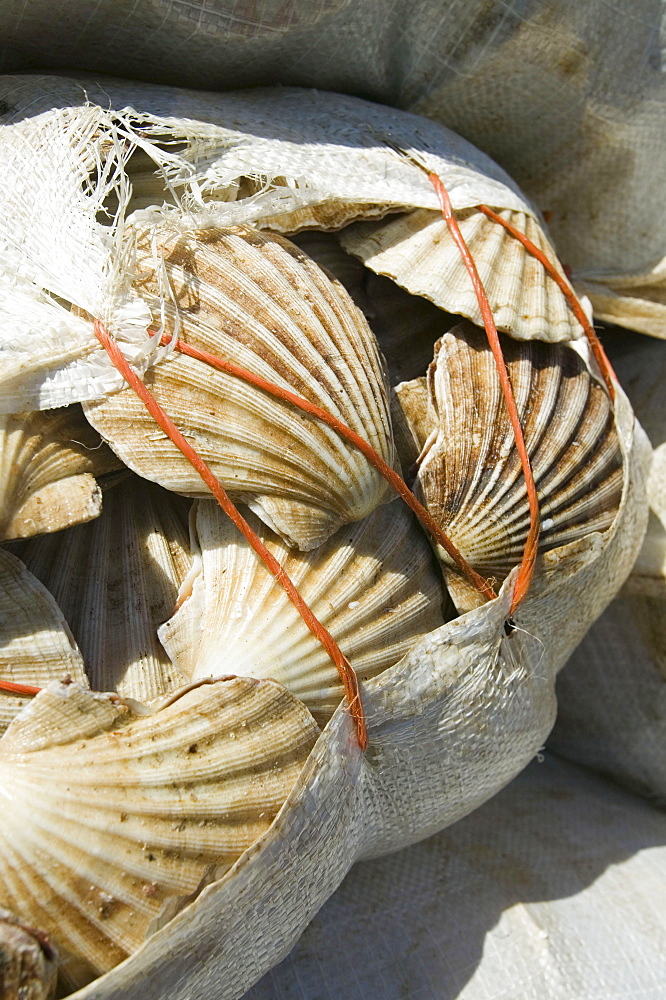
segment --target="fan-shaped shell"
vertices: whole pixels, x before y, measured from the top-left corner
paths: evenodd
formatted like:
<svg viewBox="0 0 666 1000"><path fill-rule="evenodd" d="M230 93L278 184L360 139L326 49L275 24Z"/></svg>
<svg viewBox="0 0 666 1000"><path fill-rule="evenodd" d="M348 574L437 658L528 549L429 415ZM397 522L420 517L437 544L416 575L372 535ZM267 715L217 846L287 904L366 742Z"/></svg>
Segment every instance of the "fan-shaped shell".
<svg viewBox="0 0 666 1000"><path fill-rule="evenodd" d="M483 332L466 324L443 336L428 374L430 398L436 421L425 447L417 479L427 506L474 568L485 575L501 580L520 561L529 525L525 483L493 357ZM542 519L541 552L552 550L589 534L608 530L617 513L622 491L622 458L610 400L603 386L592 377L578 353L563 345L546 345L538 342L518 343L504 338L502 344L537 486ZM453 570L446 576L457 589L454 599L459 606L465 606Z"/></svg>
<svg viewBox="0 0 666 1000"><path fill-rule="evenodd" d="M460 253L441 214L425 209L374 223L361 223L347 228L340 236L343 247L363 260L367 267L394 280L411 293L423 296L449 312L462 315L481 326L482 320L477 299ZM488 297L497 327L519 339L537 339L554 342L571 340L582 335L582 329L573 315L563 294L538 261L502 226L474 207L456 212L458 224L475 262ZM497 213L523 233L563 272L552 247L537 221L525 212L506 209Z"/></svg>
<svg viewBox="0 0 666 1000"><path fill-rule="evenodd" d="M189 501L130 474L124 481L105 491L102 515L90 524L76 526L64 532L13 544L12 549L54 596L81 649L93 690L115 690L124 696L146 701L181 686L185 679L173 667L158 640L156 630L175 610L179 589L191 567L188 522Z"/></svg>
<svg viewBox="0 0 666 1000"><path fill-rule="evenodd" d="M291 789L317 737L318 729L305 707L277 684L236 678L196 687L153 715L137 717L110 696L92 694L74 686L54 685L41 693L8 730L0 743L0 786L13 805L0 816L0 900L24 920L46 931L60 947L66 981L76 986L116 964L139 946L147 933L206 883L226 870L269 825Z"/></svg>
<svg viewBox="0 0 666 1000"><path fill-rule="evenodd" d="M39 687L70 675L78 684L87 685L83 660L61 611L53 597L32 573L14 555L0 547L0 678L5 681ZM30 697L0 691L0 732L4 730L11 721L29 701Z"/></svg>
<svg viewBox="0 0 666 1000"><path fill-rule="evenodd" d="M173 302L165 307L167 328L198 348L233 360L249 370L302 395L339 417L373 445L390 464L394 460L387 399L379 355L370 329L341 286L331 280L299 250L282 239L245 229L212 231L199 238L165 230L139 237L137 254L143 275L136 285L158 316L160 303L152 239L156 238L172 291ZM357 451L330 428L266 392L190 358L178 356L157 366L145 377L151 391L233 496L250 504L262 518L292 544L304 549L313 548L344 523L361 519L389 495L385 482ZM158 428L132 390L124 390L100 402L86 404L86 415L126 463L140 474L178 492L201 496L208 492L196 473Z"/></svg>
<svg viewBox="0 0 666 1000"><path fill-rule="evenodd" d="M98 516L101 508L101 494L94 477L118 467L119 462L83 417L79 406L49 411L0 415L0 539L24 537L57 530Z"/></svg>
<svg viewBox="0 0 666 1000"><path fill-rule="evenodd" d="M328 719L344 694L337 671L320 642L310 632L288 598L236 528L211 500L198 503L194 527L201 550L202 574L194 583L193 594L159 633L177 668L194 679L231 672L247 676L275 678L304 702L319 721ZM404 505L399 500L380 507L363 521L342 528L313 553L292 552L280 539L250 516L249 520L295 584L310 609L329 630L363 681L397 662L420 637L442 624L454 611L446 601L448 616L443 613L444 594L441 578L429 544Z"/></svg>
<svg viewBox="0 0 666 1000"><path fill-rule="evenodd" d="M458 318L444 312L425 298L410 294L393 281L368 269L358 259L342 250L337 235L321 232L303 232L294 237L296 243L316 261L319 266L329 271L345 286L357 305L363 312L377 340L388 369L390 385L422 374L431 361L435 342L445 331L458 322Z"/></svg>

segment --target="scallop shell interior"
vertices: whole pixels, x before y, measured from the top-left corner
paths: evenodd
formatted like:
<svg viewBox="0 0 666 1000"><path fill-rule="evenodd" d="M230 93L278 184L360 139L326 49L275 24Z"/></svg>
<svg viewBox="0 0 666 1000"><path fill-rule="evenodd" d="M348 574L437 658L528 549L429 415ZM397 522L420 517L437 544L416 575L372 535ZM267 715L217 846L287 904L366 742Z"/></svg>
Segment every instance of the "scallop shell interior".
<svg viewBox="0 0 666 1000"><path fill-rule="evenodd" d="M195 579L191 595L159 634L177 669L194 679L233 672L245 676L275 678L303 701L321 724L328 719L344 695L335 666L318 639L314 637L282 590L239 532L212 501L197 502L194 530L201 552L201 574ZM363 681L394 665L420 637L440 626L453 615L432 550L407 508L398 500L377 509L365 520L343 527L315 551L306 553L290 550L282 540L250 515L248 520L287 573L316 617L330 632Z"/></svg>
<svg viewBox="0 0 666 1000"><path fill-rule="evenodd" d="M391 278L411 293L425 297L446 311L464 316L480 326L483 322L475 292L459 251L441 214L424 208L375 223L360 223L349 227L339 235L343 248L361 258L369 269ZM582 329L572 313L564 295L539 262L502 226L475 208L455 212L463 236L474 259L489 300L497 327L519 339L538 339L550 342L567 341L583 335ZM528 237L554 264L560 273L564 275L554 250L538 222L528 213L506 209L497 213Z"/></svg>
<svg viewBox="0 0 666 1000"><path fill-rule="evenodd" d="M98 516L101 508L101 492L94 477L118 468L119 462L84 418L79 405L55 410L0 415L0 540L26 537L63 528Z"/></svg>
<svg viewBox="0 0 666 1000"><path fill-rule="evenodd" d="M301 395L335 415L369 442L390 465L394 460L386 385L375 340L363 317L340 284L327 277L302 251L280 238L241 228L185 236L171 229L137 235L138 289L157 317L162 303L166 328L194 346L237 363L248 370ZM238 378L176 353L146 374L147 386L233 497L250 505L267 524L300 549L313 549L342 524L362 519L391 495L384 481L355 448L320 421ZM87 417L130 468L172 490L196 497L209 494L196 473L161 431L129 388L98 402L84 404ZM168 276L172 298L170 304L160 300L158 275Z"/></svg>
<svg viewBox="0 0 666 1000"><path fill-rule="evenodd" d="M130 474L123 481L104 492L103 514L90 524L78 525L65 531L12 544L11 548L53 595L82 651L93 690L114 690L127 697L146 701L183 685L185 678L174 668L157 637L157 628L173 614L181 587L192 566L188 525L189 501Z"/></svg>
<svg viewBox="0 0 666 1000"><path fill-rule="evenodd" d="M0 870L0 901L26 922L47 932L60 949L64 984L76 988L115 965L134 951L152 929L170 916L206 883L220 876L269 826L297 778L320 732L305 707L276 683L236 678L196 687L152 715L137 716L111 696L90 693L74 685L53 685L38 695L0 740L0 787L13 805L0 816L0 840L4 862Z"/></svg>
<svg viewBox="0 0 666 1000"><path fill-rule="evenodd" d="M520 561L530 522L525 483L493 358L483 331L466 324L446 334L439 343L428 377L430 407L426 413L434 415L435 423L414 435L426 441L416 482L429 509L476 571L499 582ZM524 433L539 497L542 521L540 552L558 548L593 532L605 532L611 525L618 511L622 489L622 457L611 404L605 388L591 375L579 354L568 346L503 339L502 345ZM459 611L479 599L449 567L446 575Z"/></svg>

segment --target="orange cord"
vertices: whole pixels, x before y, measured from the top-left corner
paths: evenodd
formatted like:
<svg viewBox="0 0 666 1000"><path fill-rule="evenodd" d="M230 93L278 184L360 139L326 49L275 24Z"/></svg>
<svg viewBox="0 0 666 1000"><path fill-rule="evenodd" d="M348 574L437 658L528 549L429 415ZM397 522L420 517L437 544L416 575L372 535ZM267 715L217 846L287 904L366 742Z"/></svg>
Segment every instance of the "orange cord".
<svg viewBox="0 0 666 1000"><path fill-rule="evenodd" d="M615 401L615 388L612 380L618 381L609 360L597 335L587 317L575 293L569 284L558 271L543 251L538 248L528 237L508 221L483 203L477 207L489 218L501 225L524 246L527 251L540 262L546 271L556 283L566 298L575 317L582 326L607 387L611 400Z"/></svg>
<svg viewBox="0 0 666 1000"><path fill-rule="evenodd" d="M325 423L356 447L379 472L414 513L425 528L444 549L475 588L489 600L495 599L497 595L488 582L473 569L423 505L418 500L403 480L383 459L370 444L336 417L300 396L242 368L233 362L225 360L191 346L181 340L177 340L175 346L179 352L239 378L288 402ZM171 342L169 336L163 335L161 343L166 344Z"/></svg>
<svg viewBox="0 0 666 1000"><path fill-rule="evenodd" d="M447 190L438 175L428 171L428 177L437 194L443 215L452 237L458 248L473 285L491 350L494 357L500 381L525 479L530 513L530 526L523 553L510 610L511 615L525 597L530 585L537 555L540 529L540 512L536 487L511 384L490 305L473 258L456 221Z"/></svg>
<svg viewBox="0 0 666 1000"><path fill-rule="evenodd" d="M153 418L196 471L227 515L240 531L283 589L309 629L321 643L335 665L341 678L351 715L355 721L359 745L364 751L368 744L367 732L356 674L331 635L315 616L305 602L281 565L242 516L210 469L183 436L124 358L117 344L109 335L99 320L95 320L94 332L116 368L141 400Z"/></svg>
<svg viewBox="0 0 666 1000"><path fill-rule="evenodd" d="M33 696L37 694L42 690L40 687L36 687L19 683L16 683L4 680L0 680L0 691L4 691L15 694Z"/></svg>

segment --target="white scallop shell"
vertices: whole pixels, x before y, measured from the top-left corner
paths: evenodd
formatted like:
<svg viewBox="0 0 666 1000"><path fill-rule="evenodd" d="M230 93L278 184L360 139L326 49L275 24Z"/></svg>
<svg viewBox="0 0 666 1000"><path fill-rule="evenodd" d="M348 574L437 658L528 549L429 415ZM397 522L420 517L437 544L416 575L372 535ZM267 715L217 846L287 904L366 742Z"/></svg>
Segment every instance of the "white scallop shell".
<svg viewBox="0 0 666 1000"><path fill-rule="evenodd" d="M78 986L113 966L137 948L149 932L207 882L220 875L267 829L293 786L319 732L307 709L277 684L236 678L196 687L152 715L138 717L111 696L89 693L74 685L53 685L41 693L8 729L0 742L0 788L13 804L0 814L0 900L23 920L48 932L60 949L64 981Z"/></svg>
<svg viewBox="0 0 666 1000"><path fill-rule="evenodd" d="M198 502L193 529L201 549L202 574L195 580L192 595L158 634L178 669L193 679L233 672L245 676L275 678L306 704L318 721L326 722L344 695L335 665L254 551L213 501ZM290 577L310 609L333 636L362 681L374 676L396 663L419 638L445 622L443 606L452 613L431 548L406 507L397 500L379 508L363 521L344 527L313 552L296 553L250 515L249 520Z"/></svg>
<svg viewBox="0 0 666 1000"><path fill-rule="evenodd" d="M52 596L33 574L29 572L21 561L0 546L0 679L41 688L53 680L61 680L68 675L79 684L88 685L83 660L61 610ZM4 730L11 721L32 698L0 691L0 732Z"/></svg>
<svg viewBox="0 0 666 1000"><path fill-rule="evenodd" d="M483 331L463 324L443 337L428 375L431 411L436 417L421 458L417 481L430 511L469 562L482 575L501 580L520 562L529 526L525 483L493 357ZM539 550L544 553L598 532L606 532L617 515L622 492L622 455L607 390L590 374L579 354L566 346L504 339L502 344L539 496L542 525ZM459 578L457 570L446 573L449 586L456 586L455 603L465 609L478 595L462 596L468 588Z"/></svg>
<svg viewBox="0 0 666 1000"><path fill-rule="evenodd" d="M601 320L662 339L666 338L666 259L662 259L649 271L636 274L610 274L576 271L573 277L579 294L589 296L595 317Z"/></svg>
<svg viewBox="0 0 666 1000"><path fill-rule="evenodd" d="M101 509L101 493L94 477L118 467L119 462L85 420L79 407L69 407L64 409L0 416L0 540L23 537L55 531L98 516Z"/></svg>
<svg viewBox="0 0 666 1000"><path fill-rule="evenodd" d="M146 701L181 686L185 679L174 669L157 638L156 629L174 612L180 587L191 568L188 522L189 502L137 477L131 476L105 492L102 515L90 524L76 526L66 531L12 545L12 549L52 594L81 648L92 689L117 691L124 696Z"/></svg>
<svg viewBox="0 0 666 1000"><path fill-rule="evenodd" d="M422 209L397 217L391 217L376 223L361 223L348 228L339 235L343 247L363 260L368 268L392 278L411 293L423 296L448 312L462 315L479 325L483 323L477 299L461 255L441 214ZM573 315L564 295L539 262L502 226L474 207L456 213L457 221L474 260L489 300L497 327L515 338L566 341L583 335L582 328ZM560 274L564 274L553 249L538 222L526 212L505 210L498 213L522 232L553 262Z"/></svg>
<svg viewBox="0 0 666 1000"><path fill-rule="evenodd" d="M331 281L304 253L282 239L250 230L219 230L188 236L169 228L158 233L150 231L139 237L138 258L144 273L136 285L157 316L163 304L169 329L194 346L233 361L327 409L367 440L391 464L394 459L386 390L376 343L362 316L339 284ZM234 498L249 502L258 515L291 543L303 549L313 549L342 524L363 518L389 495L386 483L359 452L323 423L240 379L178 354L152 369L146 381L155 396ZM127 389L100 402L85 403L85 414L129 467L168 488L191 495L209 495L198 475L158 428L132 390ZM156 239L172 291L173 303L160 302L152 240Z"/></svg>

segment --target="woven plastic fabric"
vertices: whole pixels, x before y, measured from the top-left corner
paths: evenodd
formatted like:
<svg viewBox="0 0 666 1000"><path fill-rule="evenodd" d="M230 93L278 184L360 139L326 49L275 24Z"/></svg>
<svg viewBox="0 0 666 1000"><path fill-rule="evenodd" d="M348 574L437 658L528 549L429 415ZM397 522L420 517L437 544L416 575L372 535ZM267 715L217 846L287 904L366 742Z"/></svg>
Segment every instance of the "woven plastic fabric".
<svg viewBox="0 0 666 1000"><path fill-rule="evenodd" d="M617 374L629 392L637 414L650 437L655 450L648 487L651 510L648 532L634 570L620 593L588 633L557 680L559 718L549 744L562 755L610 775L662 803L666 803L666 408L664 404L664 381L666 377L666 348L663 344L623 332L606 338Z"/></svg>
<svg viewBox="0 0 666 1000"><path fill-rule="evenodd" d="M666 203L661 195L666 179L666 87L664 77L663 0L419 0L208 0L203 3L169 0L138 4L129 0L69 0L61 17L55 17L51 0L5 0L0 31L0 71L77 69L198 88L223 89L279 83L343 91L423 113L453 128L498 160L551 218L552 230L563 260L586 278L650 272L666 254Z"/></svg>
<svg viewBox="0 0 666 1000"><path fill-rule="evenodd" d="M662 916L666 884L666 816L633 795L554 757L532 765L496 798L453 827L416 846L386 858L359 864L310 925L290 956L246 995L248 1000L485 1000L663 1000L666 977L666 930Z"/></svg>
<svg viewBox="0 0 666 1000"><path fill-rule="evenodd" d="M549 218L561 257L588 281L653 271L666 254L666 111L662 36L663 4L657 0L440 0L271 0L192 3L168 0L139 4L125 0L71 0L60 19L46 0L7 0L0 28L0 67L5 72L76 70L210 89L284 83L345 91L424 113L461 132L504 165ZM545 781L538 770L477 815L411 852L360 869L356 916L345 925L334 899L331 923L318 924L291 961L292 979L279 971L255 989L251 1000L304 1000L342 996L351 1000L468 1000L608 998L655 1000L663 996L663 935L654 918L655 899L664 898L653 861L664 830L647 805L607 792L595 797L595 785L568 768L564 780ZM215 948L239 956L239 943L255 944L251 919L259 915L271 928L280 926L279 893L245 915L234 897L224 931L213 913L201 923L202 936L184 932L165 948L154 938L136 978L125 972L85 991L87 997L237 996L231 972L220 980ZM548 620L549 596L535 594L531 615L521 623L530 631L555 630L554 645L563 628ZM358 928L391 915L388 900L396 896L395 930L371 941L361 939ZM248 986L271 962L255 950L236 974ZM391 718L386 737L397 771L405 747ZM343 803L356 778L341 764L339 784L332 789ZM352 860L343 843L329 876L332 885ZM275 865L266 869L274 882L293 857L275 848ZM464 844L476 851L477 864L455 870ZM501 889L489 900L473 895L478 881ZM455 758L446 776L459 783L464 771ZM378 850L406 842L409 832L400 826L401 839L374 845ZM277 957L291 947L286 935L270 952ZM314 882L319 872L314 844L309 859ZM194 989L186 979L192 967L200 978ZM335 951L345 968L324 963ZM396 798L386 795L381 804L389 814ZM627 939L640 962L626 960ZM621 861L623 878L606 878ZM306 951L318 933L321 949Z"/></svg>

